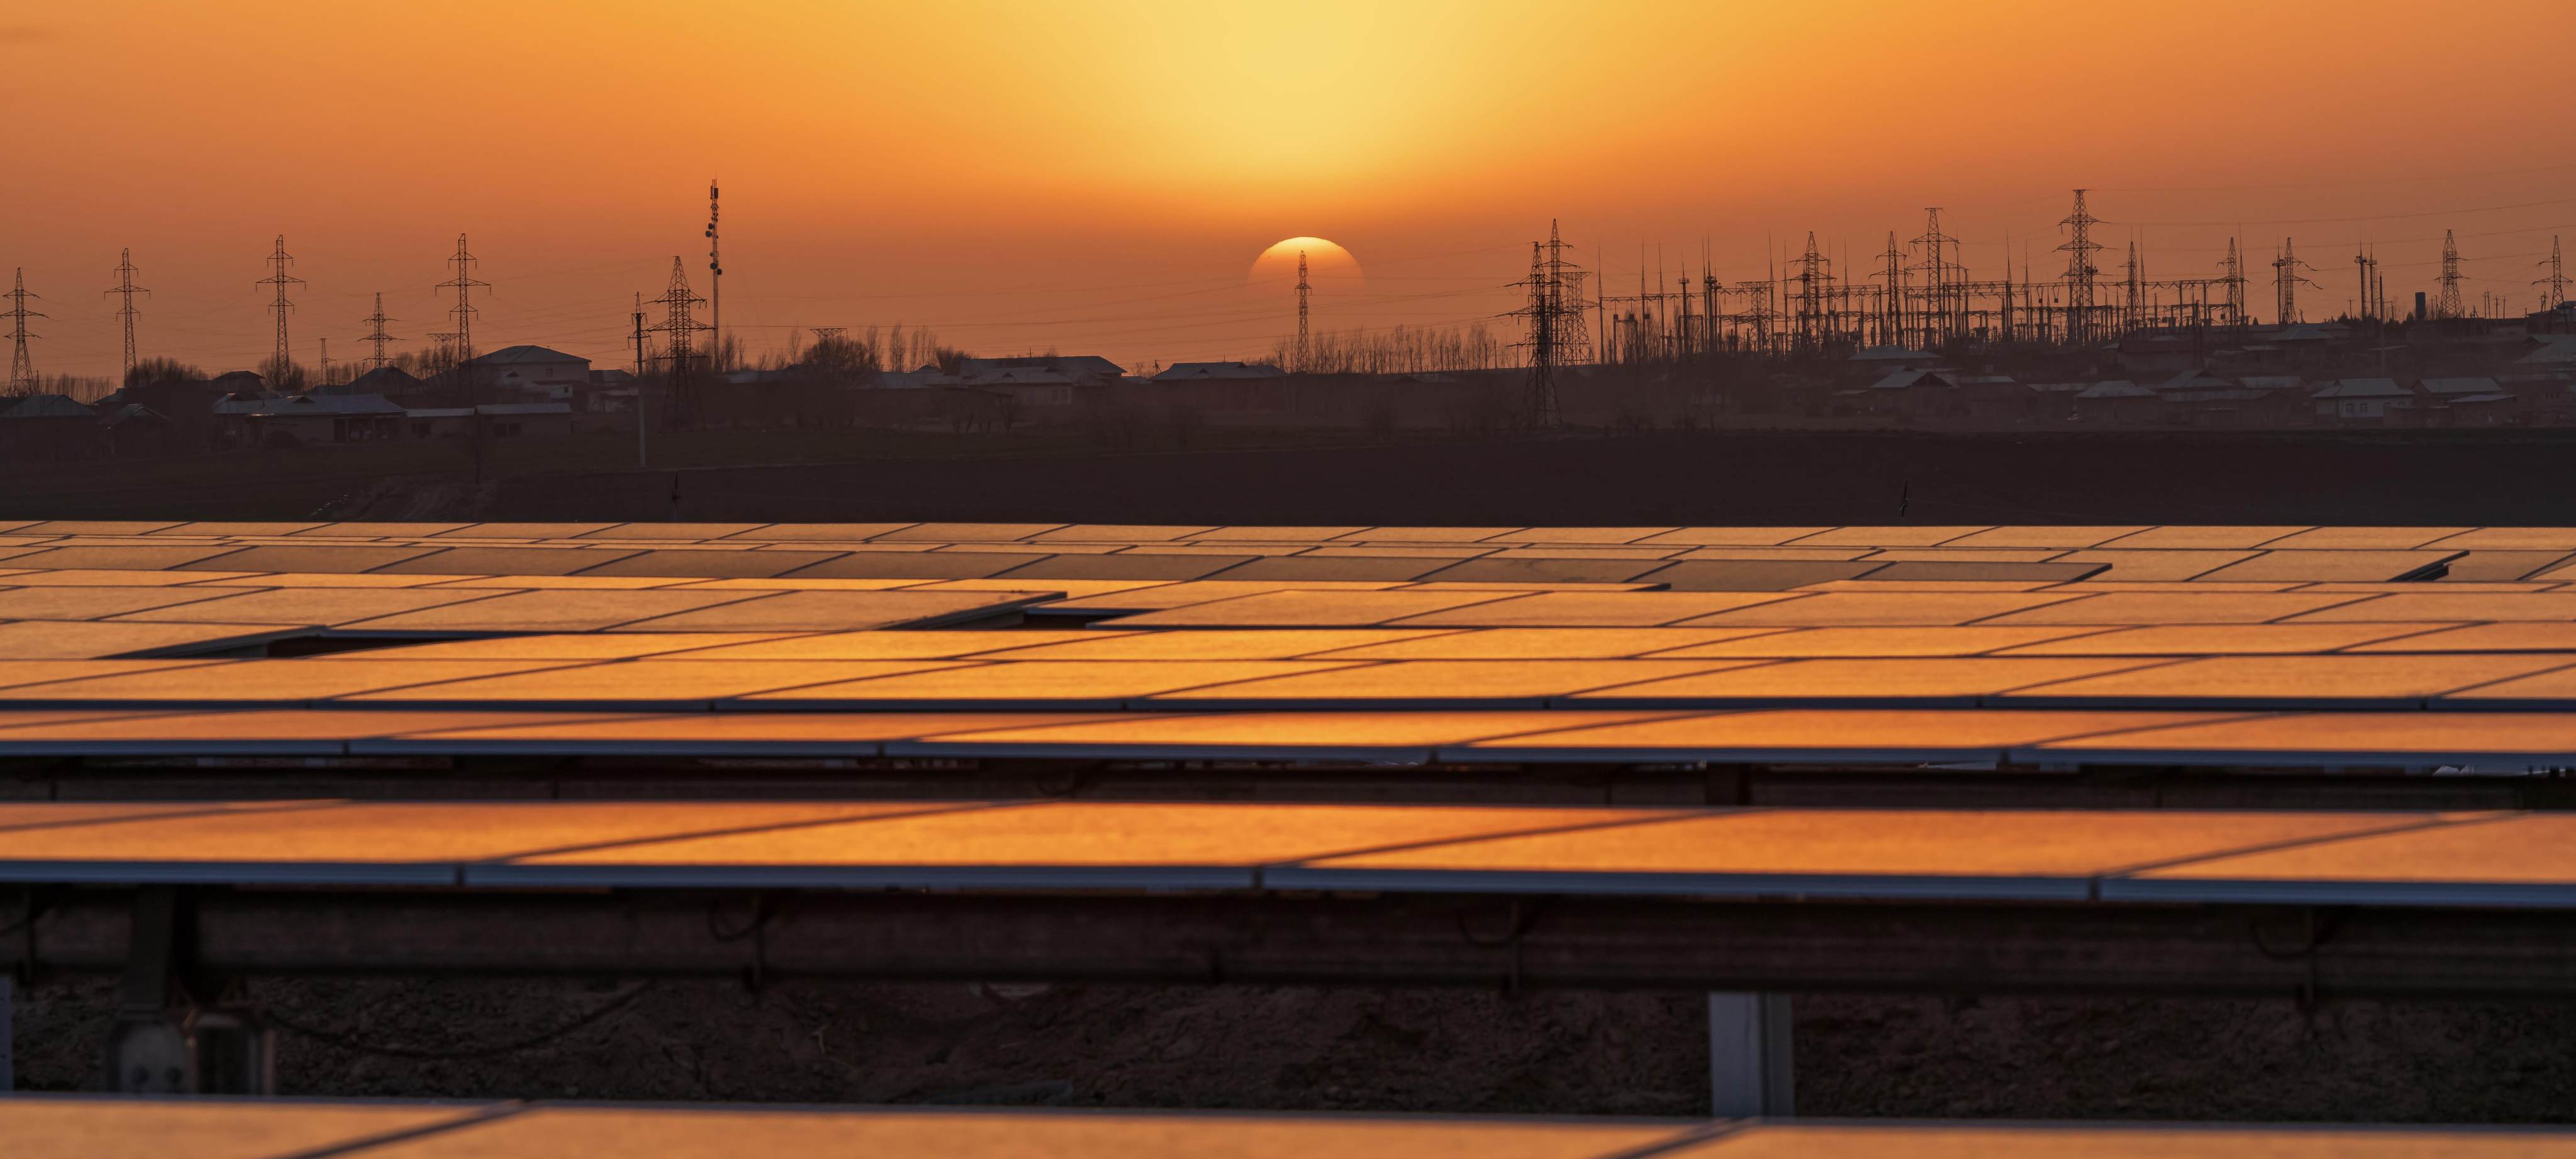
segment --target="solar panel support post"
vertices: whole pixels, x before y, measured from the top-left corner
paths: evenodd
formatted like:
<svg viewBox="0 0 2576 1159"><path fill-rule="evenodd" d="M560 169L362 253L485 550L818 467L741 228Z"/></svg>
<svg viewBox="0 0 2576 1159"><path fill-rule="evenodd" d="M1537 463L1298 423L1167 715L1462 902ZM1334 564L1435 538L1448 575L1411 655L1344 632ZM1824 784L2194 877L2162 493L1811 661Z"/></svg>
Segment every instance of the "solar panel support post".
<svg viewBox="0 0 2576 1159"><path fill-rule="evenodd" d="M1709 1115L1714 1118L1785 1118L1794 1115L1792 1028L1792 1000L1788 994L1764 992L1710 992L1707 999L1712 1103Z"/></svg>
<svg viewBox="0 0 2576 1159"><path fill-rule="evenodd" d="M249 1011L199 1006L194 995L215 992L211 980L194 976L190 960L195 934L191 901L171 886L138 889L128 919L128 938L117 1012L106 1042L107 1089L114 1093L267 1095L275 1092L274 1034Z"/></svg>

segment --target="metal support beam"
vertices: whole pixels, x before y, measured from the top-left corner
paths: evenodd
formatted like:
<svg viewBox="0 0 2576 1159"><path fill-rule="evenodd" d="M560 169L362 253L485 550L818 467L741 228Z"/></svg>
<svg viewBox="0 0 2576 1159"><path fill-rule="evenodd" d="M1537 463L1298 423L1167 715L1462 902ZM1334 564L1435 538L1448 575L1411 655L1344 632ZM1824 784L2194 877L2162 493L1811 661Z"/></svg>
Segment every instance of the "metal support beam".
<svg viewBox="0 0 2576 1159"><path fill-rule="evenodd" d="M132 891L117 1014L107 1036L105 1066L108 1091L132 1094L268 1094L274 1091L274 1036L250 1012L211 1007L199 1002L208 985L193 961L193 899L165 885Z"/></svg>
<svg viewBox="0 0 2576 1159"><path fill-rule="evenodd" d="M1794 1115L1792 1004L1789 994L1717 991L1708 995L1707 1008L1713 1118L1785 1118Z"/></svg>

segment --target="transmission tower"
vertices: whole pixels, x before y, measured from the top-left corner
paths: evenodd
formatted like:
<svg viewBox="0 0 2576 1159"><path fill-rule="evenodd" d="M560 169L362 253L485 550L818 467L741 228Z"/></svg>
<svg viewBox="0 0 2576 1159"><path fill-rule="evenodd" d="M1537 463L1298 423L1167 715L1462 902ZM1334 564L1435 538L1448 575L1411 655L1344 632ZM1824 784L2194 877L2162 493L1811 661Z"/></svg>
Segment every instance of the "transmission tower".
<svg viewBox="0 0 2576 1159"><path fill-rule="evenodd" d="M149 291L133 284L133 277L138 272L131 262L130 248L122 251L120 264L113 272L119 277L119 285L103 293L122 296L122 306L117 312L123 327L123 366L127 377L131 377L138 363L135 323L139 313L134 304L134 295L140 293L148 295Z"/></svg>
<svg viewBox="0 0 2576 1159"><path fill-rule="evenodd" d="M282 378L292 366L288 319L294 307L287 295L289 285L303 284L303 279L291 276L288 272L293 260L283 246L283 235L277 235L273 252L269 259L272 269L272 275L253 284L274 287L274 297L269 307L275 315L275 338L274 373Z"/></svg>
<svg viewBox="0 0 2576 1159"><path fill-rule="evenodd" d="M1534 427L1552 428L1563 424L1556 389L1556 370L1589 341L1582 313L1588 305L1582 298L1583 270L1567 261L1557 223L1552 221L1549 240L1533 243L1531 274L1519 285L1528 291L1528 305L1506 316L1525 319L1527 336L1519 345L1528 351L1530 377L1527 421Z"/></svg>
<svg viewBox="0 0 2576 1159"><path fill-rule="evenodd" d="M2128 244L2128 255L2125 263L2126 279L2125 312L2127 316L2123 324L2124 330L2135 331L2141 327L2146 312L2143 300L2142 279L2143 269L2135 239Z"/></svg>
<svg viewBox="0 0 2576 1159"><path fill-rule="evenodd" d="M2459 258L2453 231L2446 230L2442 253L2438 300L2434 313L2437 318L2452 319L2463 317L2465 313L2460 292L2461 275L2459 269Z"/></svg>
<svg viewBox="0 0 2576 1159"><path fill-rule="evenodd" d="M2087 344L2094 336L2094 308L2095 288L2099 273L2094 257L2103 247L2091 240L2091 227L2101 222L2087 210L2086 189L2075 189L2073 212L2059 223L2069 230L2069 241L2056 248L2070 254L2069 266L2063 276L2069 287L2067 340L2072 344Z"/></svg>
<svg viewBox="0 0 2576 1159"><path fill-rule="evenodd" d="M438 284L434 289L454 289L457 303L449 310L456 322L452 337L454 344L454 360L459 366L472 358L471 321L478 311L470 303L470 292L476 288L489 289L489 283L472 278L472 272L480 262L468 250L466 234L460 232L455 254L446 261L452 273L450 280Z"/></svg>
<svg viewBox="0 0 2576 1159"><path fill-rule="evenodd" d="M2221 282L2225 290L2226 313L2231 326L2242 327L2246 323L2245 300L2245 288L2247 281L2244 275L2242 258L2237 239L2231 236L2227 255L2220 264L2222 272Z"/></svg>
<svg viewBox="0 0 2576 1159"><path fill-rule="evenodd" d="M1922 346L1927 349L1945 342L1953 334L1949 285L1957 271L1953 255L1960 240L1944 234L1940 219L1941 207L1927 207L1927 232L1913 242L1924 249L1925 260L1913 268L1925 274L1924 307L1920 314Z"/></svg>
<svg viewBox="0 0 2576 1159"><path fill-rule="evenodd" d="M2546 311L2558 308L2569 300L2567 294L2568 279L2564 273L2562 254L2559 236L2553 235L2551 250L2547 258L2537 264L2546 270L2545 276L2532 283L2542 288L2541 310Z"/></svg>
<svg viewBox="0 0 2576 1159"><path fill-rule="evenodd" d="M1895 232L1890 230L1887 237L1888 248L1882 256L1883 272L1877 276L1884 277L1885 283L1879 341L1883 344L1901 346L1903 342L1904 299L1903 258Z"/></svg>
<svg viewBox="0 0 2576 1159"><path fill-rule="evenodd" d="M389 343L402 340L386 333L384 327L387 322L397 320L384 315L382 311L382 294L378 291L375 295L375 308L373 314L364 320L372 326L371 332L360 340L373 344L374 352L366 361L371 369L384 367L390 360L386 353L386 347Z"/></svg>
<svg viewBox="0 0 2576 1159"><path fill-rule="evenodd" d="M664 358L670 389L682 423L692 422L697 415L699 400L696 335L714 327L694 321L694 306L707 303L707 299L695 295L688 284L682 258L675 256L671 279L665 295L653 301L667 309L667 321L647 329L664 335Z"/></svg>
<svg viewBox="0 0 2576 1159"><path fill-rule="evenodd" d="M1297 330L1292 371L1303 374L1309 366L1310 320L1309 314L1310 284L1306 251L1300 249L1299 254L1297 284Z"/></svg>
<svg viewBox="0 0 2576 1159"><path fill-rule="evenodd" d="M2303 283L2313 287L2317 284L2302 276L2298 271L2305 269L2313 271L2313 267L2296 257L2292 240L2286 237L2273 265L2276 277L2276 323L2284 325L2300 320L2296 305L2296 288Z"/></svg>
<svg viewBox="0 0 2576 1159"><path fill-rule="evenodd" d="M29 310L26 305L28 300L41 297L24 290L23 268L17 270L12 291L7 295L11 308L3 315L12 323L10 337L14 346L9 383L12 393L26 393L34 389L36 382L27 345L29 338L41 337L26 330L27 319L47 317L42 313Z"/></svg>

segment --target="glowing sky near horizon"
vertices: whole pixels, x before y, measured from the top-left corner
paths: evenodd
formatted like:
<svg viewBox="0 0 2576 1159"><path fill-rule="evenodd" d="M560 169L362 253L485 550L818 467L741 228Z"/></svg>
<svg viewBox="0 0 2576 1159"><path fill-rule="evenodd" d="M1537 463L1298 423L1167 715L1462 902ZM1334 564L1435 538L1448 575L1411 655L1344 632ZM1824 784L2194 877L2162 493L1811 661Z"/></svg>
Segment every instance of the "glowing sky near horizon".
<svg viewBox="0 0 2576 1159"><path fill-rule="evenodd" d="M118 364L109 270L130 246L144 286L142 350L216 368L253 365L270 347L262 260L279 232L299 260L295 352L353 358L376 290L413 350L443 324L440 262L466 231L490 281L477 346L536 341L621 365L632 294L658 294L678 253L704 293L704 183L720 175L726 195L724 324L758 348L807 326L930 325L949 343L988 353L1095 351L1128 363L1262 356L1294 323L1289 291L1243 273L1266 245L1298 234L1333 238L1366 261L1365 284L1317 279L1318 328L1457 325L1499 313L1551 218L1618 291L1663 261L1667 280L1708 252L1725 280L1761 276L1767 250L1818 238L1854 274L1937 204L1972 270L1992 270L2007 238L2049 277L2070 186L2090 186L2112 266L2137 239L2152 277L2205 276L2241 222L2261 302L2273 246L2295 234L2326 313L2351 298L2355 242L2376 241L2392 299L2429 285L2443 229L2459 230L2472 283L2528 304L2551 232L2576 233L2576 119L2567 116L2564 0L2106 3L1567 3L1303 0L1012 2L465 0L436 6L141 0L120 6L24 3L0 18L9 190L0 257L42 295L38 371L106 375Z"/></svg>

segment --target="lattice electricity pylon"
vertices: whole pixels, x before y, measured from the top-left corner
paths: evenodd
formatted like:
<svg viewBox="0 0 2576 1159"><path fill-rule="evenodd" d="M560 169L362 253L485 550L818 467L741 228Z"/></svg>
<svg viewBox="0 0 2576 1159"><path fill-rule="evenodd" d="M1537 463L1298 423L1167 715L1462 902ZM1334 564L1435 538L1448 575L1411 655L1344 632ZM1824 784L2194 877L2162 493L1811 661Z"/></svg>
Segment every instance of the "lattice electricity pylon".
<svg viewBox="0 0 2576 1159"><path fill-rule="evenodd" d="M446 260L452 275L449 280L438 284L434 289L454 289L457 303L448 311L454 316L454 360L459 366L472 359L472 319L479 311L471 305L470 296L472 290L478 288L489 289L489 283L474 279L471 275L480 262L468 251L466 234L460 232L455 254Z"/></svg>
<svg viewBox="0 0 2576 1159"><path fill-rule="evenodd" d="M2069 264L2063 277L2068 287L2067 338L2070 343L2080 345L2090 342L2095 336L2095 289L2100 271L2093 257L2104 247L2091 240L2091 227L2102 222L2088 213L2085 189L2075 189L2073 211L2059 223L2069 231L2069 240L2056 249L2070 254Z"/></svg>
<svg viewBox="0 0 2576 1159"><path fill-rule="evenodd" d="M390 360L386 352L387 344L402 340L385 332L385 323L395 320L382 313L382 293L378 291L375 295L375 308L373 313L364 320L372 326L371 332L361 340L373 345L374 353L366 360L371 369L380 368L388 364Z"/></svg>
<svg viewBox="0 0 2576 1159"><path fill-rule="evenodd" d="M131 261L130 249L121 250L121 263L113 272L118 276L119 285L103 292L107 295L122 295L122 306L116 313L122 323L123 339L123 369L130 378L138 363L136 332L136 322L139 312L134 304L134 295L138 293L149 295L149 290L133 285L133 278L138 271Z"/></svg>
<svg viewBox="0 0 2576 1159"><path fill-rule="evenodd" d="M293 260L284 247L282 234L276 236L273 253L268 260L272 267L271 275L253 284L274 287L274 297L268 308L274 313L275 332L274 371L283 375L293 364L289 339L289 316L294 308L286 293L290 285L304 284L304 280L288 273Z"/></svg>
<svg viewBox="0 0 2576 1159"><path fill-rule="evenodd" d="M1571 352L1589 345L1583 314L1590 304L1583 297L1584 270L1564 259L1564 247L1557 223L1552 220L1549 240L1533 243L1531 273L1515 286L1527 289L1528 305L1502 316L1523 318L1527 329L1525 339L1516 345L1528 351L1530 375L1525 420L1530 427L1545 429L1563 425L1557 389L1557 370L1565 364Z"/></svg>
<svg viewBox="0 0 2576 1159"><path fill-rule="evenodd" d="M690 289L682 259L675 255L670 282L664 296L651 301L666 308L667 320L646 329L650 332L665 335L663 360L674 403L679 410L678 421L685 424L696 420L700 405L696 345L697 333L713 330L712 326L695 322L694 307L707 302Z"/></svg>
<svg viewBox="0 0 2576 1159"><path fill-rule="evenodd" d="M27 319L48 317L47 315L27 309L26 301L41 297L25 290L22 267L16 271L13 288L6 296L11 308L0 315L11 323L10 338L14 347L9 382L12 393L25 393L34 389L36 382L27 342L30 338L41 337L26 330Z"/></svg>

